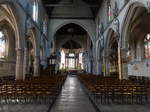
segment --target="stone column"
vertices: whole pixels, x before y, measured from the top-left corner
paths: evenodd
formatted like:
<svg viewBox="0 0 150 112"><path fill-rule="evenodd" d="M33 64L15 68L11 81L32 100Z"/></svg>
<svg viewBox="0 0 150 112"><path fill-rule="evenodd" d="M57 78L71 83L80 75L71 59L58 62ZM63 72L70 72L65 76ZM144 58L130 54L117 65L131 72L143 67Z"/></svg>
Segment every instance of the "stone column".
<svg viewBox="0 0 150 112"><path fill-rule="evenodd" d="M89 64L89 73L92 74L93 72L93 68L92 61L94 60L90 59Z"/></svg>
<svg viewBox="0 0 150 112"><path fill-rule="evenodd" d="M40 74L39 73L39 69L40 57L39 56L35 56L34 61L34 76L39 76Z"/></svg>
<svg viewBox="0 0 150 112"><path fill-rule="evenodd" d="M118 49L118 59L119 73L119 78L120 80L125 79L129 78L128 77L128 73L127 64L127 50L119 48Z"/></svg>
<svg viewBox="0 0 150 112"><path fill-rule="evenodd" d="M108 76L109 74L109 56L105 56L104 59L104 76Z"/></svg>
<svg viewBox="0 0 150 112"><path fill-rule="evenodd" d="M24 66L23 70L24 76L23 78L25 79L25 75L28 74L29 70L28 72L28 49L26 47L24 50Z"/></svg>
<svg viewBox="0 0 150 112"><path fill-rule="evenodd" d="M86 68L86 72L89 73L89 61L88 57L85 57L86 61L85 64Z"/></svg>
<svg viewBox="0 0 150 112"><path fill-rule="evenodd" d="M97 75L102 75L102 68L101 63L99 58L96 63L97 63ZM93 66L94 66L94 65L93 64Z"/></svg>
<svg viewBox="0 0 150 112"><path fill-rule="evenodd" d="M102 72L105 77L106 68L105 63L105 58L103 54L102 59Z"/></svg>
<svg viewBox="0 0 150 112"><path fill-rule="evenodd" d="M71 59L67 58L67 69L69 66L69 60Z"/></svg>
<svg viewBox="0 0 150 112"><path fill-rule="evenodd" d="M94 44L93 47L91 54L92 52L92 74L97 74L97 66L96 68L97 62L96 63L97 59L97 55L96 44ZM96 43L96 42L95 41L95 43Z"/></svg>
<svg viewBox="0 0 150 112"><path fill-rule="evenodd" d="M69 69L69 63L71 59L69 57L68 59L68 62L67 65Z"/></svg>
<svg viewBox="0 0 150 112"><path fill-rule="evenodd" d="M19 48L16 49L17 54L16 65L16 80L23 80L24 78L23 68L24 62L23 63L24 57L24 53L23 49Z"/></svg>
<svg viewBox="0 0 150 112"><path fill-rule="evenodd" d="M125 49L121 49L121 59L122 67L121 65L122 69L122 79L128 79L128 63L127 54L127 50Z"/></svg>
<svg viewBox="0 0 150 112"><path fill-rule="evenodd" d="M98 59L96 59L96 74L94 75L98 75L99 73L99 66Z"/></svg>
<svg viewBox="0 0 150 112"><path fill-rule="evenodd" d="M79 67L79 55L77 58L77 67Z"/></svg>
<svg viewBox="0 0 150 112"><path fill-rule="evenodd" d="M66 56L65 57L65 70L66 68L67 61Z"/></svg>
<svg viewBox="0 0 150 112"><path fill-rule="evenodd" d="M68 68L68 56L66 59L67 64L66 62L66 68Z"/></svg>
<svg viewBox="0 0 150 112"><path fill-rule="evenodd" d="M93 65L92 69L93 67L93 74L95 74L96 76L97 72L97 66L99 62L98 61L95 56L94 58L93 56L93 62L92 67ZM99 69L100 69L100 68L99 67Z"/></svg>
<svg viewBox="0 0 150 112"><path fill-rule="evenodd" d="M119 74L119 79L122 80L123 79L122 74L122 61L121 57L122 59L121 50L118 46L118 62Z"/></svg>
<svg viewBox="0 0 150 112"><path fill-rule="evenodd" d="M75 68L77 68L76 63L77 58L76 57L74 58L75 62Z"/></svg>

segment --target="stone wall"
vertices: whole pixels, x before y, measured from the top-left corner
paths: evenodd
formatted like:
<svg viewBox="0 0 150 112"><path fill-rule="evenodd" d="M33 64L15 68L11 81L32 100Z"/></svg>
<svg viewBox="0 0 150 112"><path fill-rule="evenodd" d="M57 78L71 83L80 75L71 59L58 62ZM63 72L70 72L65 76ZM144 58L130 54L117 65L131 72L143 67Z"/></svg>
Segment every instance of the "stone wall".
<svg viewBox="0 0 150 112"><path fill-rule="evenodd" d="M126 31L126 26L128 22L126 21L130 21L128 19L129 14L132 18L132 14L135 14L131 12L136 8L139 7L144 7L147 9L148 9L147 2L149 2L149 0L114 0L110 0L112 14L114 13L115 5L116 3L117 5L118 10L118 14L115 19L113 15L112 21L108 22L108 18L107 14L108 8L107 1L103 1L103 2L100 9L99 8L99 12L95 20L96 22L96 32L97 30L96 41L96 59L98 62L99 56L105 56L109 49L107 49L108 44L107 43L109 42L110 38L111 31L114 31L116 35L120 36L119 37L118 44L119 48L124 49L128 49L126 45L130 44L126 42L129 42L127 41L128 35ZM132 74L136 75L140 75L141 74L146 76L147 73L138 73L140 72L136 72L141 70L141 72L145 71L146 72L150 71L145 67L145 63L149 63L150 62L149 60L143 61L139 60L142 62L138 62L138 65L140 69L135 71L133 67L132 68L130 62L127 67L122 66L124 67L121 69L128 68L129 70L123 70L123 72L126 71L126 72L128 71L130 76ZM100 42L98 41L102 41L101 38L104 38L104 46L101 46L105 48L103 51L99 52L100 46ZM98 70L101 66L101 65L97 63L97 74L99 74L102 72ZM142 54L139 54L139 56L140 58ZM101 34L99 33L98 35L98 32L102 32ZM128 73L124 73L122 74L126 74ZM126 58L124 57L123 57L121 58ZM136 60L135 63L137 63ZM103 29L102 27L103 24ZM127 52L126 53L127 55ZM102 54L103 53L105 54Z"/></svg>
<svg viewBox="0 0 150 112"><path fill-rule="evenodd" d="M1 61L0 64L0 77L3 76L14 76L15 74L15 70L16 62L11 62Z"/></svg>
<svg viewBox="0 0 150 112"><path fill-rule="evenodd" d="M148 60L144 60L146 61L139 61L135 62L137 61L129 63L128 66L128 73L129 77L131 75L137 76L141 76L150 77L150 61Z"/></svg>
<svg viewBox="0 0 150 112"><path fill-rule="evenodd" d="M34 21L32 17L33 11L33 4L35 0L1 0L0 3L0 10L4 11L6 14L6 16L0 16L0 21L6 20L12 27L15 35L15 48L16 52L14 51L10 51L16 54L16 58L15 65L17 67L8 67L8 72L9 73L5 72L5 76L7 74L11 74L16 75L17 80L18 79L20 79L24 78L27 70L26 68L28 60L27 59L27 55L28 53L26 49L27 49L27 40L30 32L33 32L34 37L33 42L34 48L35 48L34 70L35 74L38 74L39 72L39 65L41 61L41 64L46 66L47 52L48 47L46 43L48 43L48 22L49 22L47 14L45 10L41 1L42 0L37 0L38 6L38 20L36 21ZM0 62L3 63L3 66L13 66L10 64L8 65L8 61L12 61L10 60L5 61L7 62ZM40 55L40 51L42 48L43 55ZM0 72L4 72L4 71L3 67L2 67ZM12 68L14 69L16 69L11 72ZM46 31L42 30L45 29ZM42 61L39 60L41 59Z"/></svg>

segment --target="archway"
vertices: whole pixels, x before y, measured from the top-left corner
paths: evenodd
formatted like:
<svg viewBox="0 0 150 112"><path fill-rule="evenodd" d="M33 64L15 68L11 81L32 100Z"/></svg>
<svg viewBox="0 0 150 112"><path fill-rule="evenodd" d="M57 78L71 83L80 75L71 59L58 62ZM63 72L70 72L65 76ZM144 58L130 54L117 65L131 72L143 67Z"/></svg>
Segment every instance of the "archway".
<svg viewBox="0 0 150 112"><path fill-rule="evenodd" d="M150 74L147 72L149 68L149 66L143 67L145 65L148 63L149 63L149 46L148 42L150 42L147 40L149 35L150 30L150 26L149 22L150 16L146 8L138 5L136 3L132 5L131 5L129 9L129 13L127 14L126 19L127 21L124 22L124 26L123 28L124 32L122 34L122 47L124 51L123 54L124 57L128 57L126 58L124 58L122 57L125 63L124 66L125 69L123 69L123 75L127 77L132 75L137 76L150 76ZM136 8L135 6L136 4Z"/></svg>
<svg viewBox="0 0 150 112"><path fill-rule="evenodd" d="M1 65L0 68L0 72L1 76L15 76L15 72L16 60L16 54L15 47L16 49L15 33L13 29L7 20L1 20L0 23L0 61Z"/></svg>
<svg viewBox="0 0 150 112"><path fill-rule="evenodd" d="M0 4L0 26L1 26L0 28L1 32L4 36L6 40L5 41L5 47L6 45L4 52L5 50L5 55L3 59L1 61L1 70L4 76L12 75L15 76L16 74L16 79L23 78L23 67L19 70L17 67L18 62L17 59L17 54L16 50L21 50L17 48L22 48L21 46L24 44L21 44L21 39L19 38L18 25L16 22L16 20L15 16L11 13L9 13L13 10L13 6L8 5L10 4L5 5L7 4ZM8 68L7 70L5 69Z"/></svg>
<svg viewBox="0 0 150 112"><path fill-rule="evenodd" d="M65 70L67 69L71 70L70 69L80 70L83 69L83 58L89 58L89 56L87 57L83 57L83 53L87 51L90 53L91 52L89 47L90 43L92 43L90 38L89 38L88 34L82 27L78 25L73 23L68 23L70 24L65 25L59 29L57 31L55 35L54 42L55 48L53 53L57 55L57 60L62 60L60 53L61 54L65 54L64 59L65 57L64 62L59 62L56 64L60 65L56 67L59 68L65 68ZM88 65L92 63L86 62Z"/></svg>
<svg viewBox="0 0 150 112"><path fill-rule="evenodd" d="M52 41L54 39L56 34L58 30L62 28L62 27L67 25L70 24L75 24L79 26L86 31L93 43L94 41L94 37L95 39L96 33L95 25L94 21L90 20L78 20L74 19L76 20L72 19L68 19L70 20L51 20L50 27L50 36Z"/></svg>
<svg viewBox="0 0 150 112"><path fill-rule="evenodd" d="M82 46L80 44L73 40L69 40L66 42L61 46L61 66L63 69L65 66L65 69L72 70L77 69L81 69L81 65L79 64L83 64L81 63L83 62L79 63L79 57L80 59L79 54L81 52ZM64 55L65 57L62 56L63 55L62 53L64 53Z"/></svg>
<svg viewBox="0 0 150 112"><path fill-rule="evenodd" d="M125 17L123 23L121 30L121 45L120 43L121 47L121 48L126 49L128 49L128 45L131 31L130 32L131 28L132 24L131 23L137 18L133 18L133 15L135 17L139 17L140 19L139 13L138 15L139 11L141 12L145 12L146 10L147 13L147 8L144 6L145 5L139 2L134 2L136 3L133 3L130 5L128 9ZM139 10L142 9L141 11ZM143 11L144 9L145 11Z"/></svg>
<svg viewBox="0 0 150 112"><path fill-rule="evenodd" d="M0 2L0 21L6 20L5 21L10 25L13 30L12 31L14 34L15 47L16 53L15 51L16 55L16 60L15 64L16 66L14 67L15 71L15 77L18 81L18 79L23 79L24 76L23 71L23 66L24 68L23 62L24 64L23 57L24 45L25 39L24 41L24 37L23 33L24 34L22 29L18 29L22 24L19 23L21 22L16 20L21 18L20 17L19 15L20 13L16 11L17 4L10 2L12 1L6 1L8 0L4 1L3 0L1 1ZM13 35L10 35L10 39L12 36ZM14 12L15 10L15 14ZM12 68L13 70L13 67Z"/></svg>
<svg viewBox="0 0 150 112"><path fill-rule="evenodd" d="M30 30L27 35L26 40L26 46L25 57L26 61L25 59L26 63L25 62L26 66L26 70L25 68L26 74L26 75L30 75L28 76L33 75L33 76L37 75L35 70L37 67L38 66L37 63L35 63L38 57L37 56L37 51L38 53L37 49L38 51L36 37L36 33L34 28L30 29ZM40 53L40 50L39 51Z"/></svg>
<svg viewBox="0 0 150 112"><path fill-rule="evenodd" d="M118 62L118 45L117 36L114 30L110 29L108 33L108 34L105 50L105 60L106 66L105 64L106 71L106 75L107 75L114 77L118 77L119 79L119 75Z"/></svg>

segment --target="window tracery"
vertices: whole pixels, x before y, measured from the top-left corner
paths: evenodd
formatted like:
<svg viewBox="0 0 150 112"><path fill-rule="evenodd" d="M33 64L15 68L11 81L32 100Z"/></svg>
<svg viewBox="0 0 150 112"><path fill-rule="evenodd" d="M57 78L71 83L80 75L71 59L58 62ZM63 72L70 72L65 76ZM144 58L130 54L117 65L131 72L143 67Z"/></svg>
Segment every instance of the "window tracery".
<svg viewBox="0 0 150 112"><path fill-rule="evenodd" d="M5 58L6 54L5 56L6 52L6 38L3 32L3 31L0 30L0 58Z"/></svg>

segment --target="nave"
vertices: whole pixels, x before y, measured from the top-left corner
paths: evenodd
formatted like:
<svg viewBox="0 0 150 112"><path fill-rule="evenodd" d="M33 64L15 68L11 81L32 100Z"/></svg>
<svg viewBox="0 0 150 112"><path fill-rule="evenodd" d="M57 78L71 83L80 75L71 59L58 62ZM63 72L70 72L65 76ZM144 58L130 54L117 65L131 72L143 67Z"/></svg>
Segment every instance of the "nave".
<svg viewBox="0 0 150 112"><path fill-rule="evenodd" d="M149 112L150 108L150 21L150 0L0 0L0 112L48 112L52 109L51 111L69 111L78 112L89 111L93 112L95 107L104 112ZM81 108L83 104L88 108ZM68 75L76 75L76 77L71 77ZM93 107L90 101L91 100L95 106Z"/></svg>
<svg viewBox="0 0 150 112"><path fill-rule="evenodd" d="M96 112L95 108L93 106L88 97L85 93L77 77L75 76L68 76L68 78L67 78L61 93L60 94L58 98L55 103L50 112Z"/></svg>

